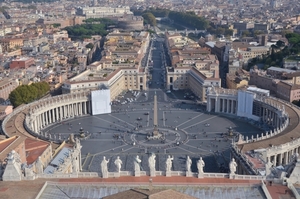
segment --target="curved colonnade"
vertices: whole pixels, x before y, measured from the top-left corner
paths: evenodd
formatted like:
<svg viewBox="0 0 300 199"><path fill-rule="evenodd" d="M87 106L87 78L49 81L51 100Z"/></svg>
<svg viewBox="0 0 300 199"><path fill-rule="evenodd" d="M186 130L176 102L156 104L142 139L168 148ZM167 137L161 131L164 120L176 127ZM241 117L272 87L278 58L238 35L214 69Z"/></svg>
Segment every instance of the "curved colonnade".
<svg viewBox="0 0 300 199"><path fill-rule="evenodd" d="M5 118L2 124L2 130L5 135L9 137L16 135L22 136L33 137L37 137L44 140L58 142L62 142L60 134L52 137L46 133L41 135L41 130L49 126L58 122L62 122L66 120L91 114L91 103L90 92L83 92L81 93L69 94L61 95L49 98L42 99L26 105L21 106L17 108L9 115Z"/></svg>
<svg viewBox="0 0 300 199"><path fill-rule="evenodd" d="M264 162L272 162L274 166L287 165L293 158L296 153L300 154L300 136L299 132L300 126L300 108L292 104L276 98L256 95L253 100L253 108L252 110L253 118L261 121L273 127L273 130L262 133L258 133L257 135L250 138L242 136L240 138L232 147L232 152L237 161L244 164L238 164L245 167L242 169L238 168L238 173L244 173L247 169L251 174L258 173L252 166L254 165L249 160L249 154L254 153L261 153L261 157ZM208 99L210 102L207 107L207 111L213 111L227 115L233 115L237 116L238 98L238 93L235 91L225 90L223 89L217 90L216 89L208 94ZM236 103L236 107L230 106L231 102ZM233 112L227 111L228 110L237 110ZM229 108L225 106L229 104Z"/></svg>
<svg viewBox="0 0 300 199"><path fill-rule="evenodd" d="M249 137L247 136L242 136L242 143L252 143L256 141L267 139L279 134L287 128L289 124L289 113L285 110L285 106L280 101L276 101L271 98L267 97L262 97L256 96L253 101L253 110L251 110L252 114L247 116L252 119L257 121L261 121L266 124L267 124L274 129L263 133L258 132L256 136ZM238 116L239 108L239 103L238 98L238 94L237 90L225 89L215 89L209 91L208 97L207 110L209 112L214 112L223 114L231 116ZM248 104L244 104L244 106L251 106Z"/></svg>
<svg viewBox="0 0 300 199"><path fill-rule="evenodd" d="M5 118L2 124L2 132L9 137L16 135L31 137L37 137L44 140L58 142L62 141L60 136L58 135L51 137L46 134L41 135L41 129L58 122L62 122L66 120L91 114L91 103L90 92L84 92L80 93L62 95L44 99L16 108L13 112ZM258 134L256 138L245 138L238 143L237 147L240 152L265 148L265 157L274 161L276 165L287 162L294 153L300 153L300 136L297 131L300 127L299 119L300 113L300 109L292 104L270 97L266 99L255 99L254 103L260 104L261 109L262 107L266 111L260 111L262 120L270 124L274 124L274 131L268 132L264 135ZM222 93L223 99L226 99L226 95L230 100L237 100L237 98L233 99L233 98L236 93ZM270 118L271 116L275 116L276 120ZM232 108L223 110L236 110ZM232 111L227 114L232 115Z"/></svg>

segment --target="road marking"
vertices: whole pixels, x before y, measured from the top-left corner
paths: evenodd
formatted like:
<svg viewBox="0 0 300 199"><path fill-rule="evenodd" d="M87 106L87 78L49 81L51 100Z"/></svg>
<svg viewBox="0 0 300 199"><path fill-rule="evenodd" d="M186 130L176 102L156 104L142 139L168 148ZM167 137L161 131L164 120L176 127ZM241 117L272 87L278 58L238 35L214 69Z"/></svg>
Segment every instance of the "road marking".
<svg viewBox="0 0 300 199"><path fill-rule="evenodd" d="M94 156L102 154L110 151L118 149L129 145L125 144L123 145L122 145L118 147L113 148L97 153L93 154Z"/></svg>
<svg viewBox="0 0 300 199"><path fill-rule="evenodd" d="M186 146L197 149L198 150L204 151L212 153L211 151L200 148L195 147L187 144L183 145Z"/></svg>
<svg viewBox="0 0 300 199"><path fill-rule="evenodd" d="M105 120L101 118L95 117L96 118L100 120L104 121L110 124L118 126L126 129L130 130L130 129L115 123L113 123L109 121ZM131 124L130 123L130 125L131 125ZM102 128L102 127L101 126L101 128Z"/></svg>
<svg viewBox="0 0 300 199"><path fill-rule="evenodd" d="M181 147L176 147L179 148L192 154L197 154L195 153Z"/></svg>
<svg viewBox="0 0 300 199"><path fill-rule="evenodd" d="M149 112L147 119L147 127L149 127L150 114Z"/></svg>
<svg viewBox="0 0 300 199"><path fill-rule="evenodd" d="M192 127L192 126L196 126L196 125L204 122L212 119L217 117L219 116L215 116L211 117L207 119L200 122L194 124L186 127L182 129L186 129Z"/></svg>
<svg viewBox="0 0 300 199"><path fill-rule="evenodd" d="M196 118L204 114L203 112L202 114L200 114L184 122L177 126L178 127L186 123L191 121Z"/></svg>
<svg viewBox="0 0 300 199"><path fill-rule="evenodd" d="M127 122L116 117L110 114L109 115L114 118L127 124L128 125L129 125L135 128L136 126L133 125Z"/></svg>

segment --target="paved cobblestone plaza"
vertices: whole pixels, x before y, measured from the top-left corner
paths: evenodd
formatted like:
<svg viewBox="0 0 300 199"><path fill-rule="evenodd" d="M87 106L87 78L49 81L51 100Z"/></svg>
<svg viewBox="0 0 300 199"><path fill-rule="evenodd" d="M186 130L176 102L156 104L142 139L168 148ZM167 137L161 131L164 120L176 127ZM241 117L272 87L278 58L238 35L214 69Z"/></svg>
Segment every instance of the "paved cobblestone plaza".
<svg viewBox="0 0 300 199"><path fill-rule="evenodd" d="M185 171L185 164L187 155L191 157L192 161L192 171L197 172L196 161L202 156L206 164L204 172L222 172L226 171L230 156L229 148L233 137L227 136L228 128L232 127L233 131L249 137L256 134L261 131L255 127L243 121L233 118L227 118L217 115L206 113L204 106L199 105L192 101L184 100L179 100L174 93L167 94L161 90L157 89L158 111L158 130L164 135L164 139L154 140L147 140L147 135L153 131L153 103L154 91L148 91L146 95L140 93L136 101L128 104L123 104L113 105L111 114L81 117L62 122L45 129L49 134L60 134L62 138L67 139L71 133L78 135L82 127L87 137L81 141L82 145L82 151L83 171L89 171L100 172L100 163L104 156L111 161L108 163L109 171L115 171L114 160L119 156L123 163L121 170L132 171L134 158L138 154L142 161L142 170L148 171L148 158L149 154L154 153L157 155L156 170L165 171L165 161L168 155L174 155L172 170L177 171ZM123 97L130 97L131 91Z"/></svg>

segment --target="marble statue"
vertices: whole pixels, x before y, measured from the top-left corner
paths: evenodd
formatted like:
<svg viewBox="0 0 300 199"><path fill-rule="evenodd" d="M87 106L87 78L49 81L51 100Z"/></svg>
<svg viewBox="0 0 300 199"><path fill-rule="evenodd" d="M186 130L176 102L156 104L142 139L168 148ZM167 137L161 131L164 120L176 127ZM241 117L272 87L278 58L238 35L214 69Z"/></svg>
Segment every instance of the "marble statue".
<svg viewBox="0 0 300 199"><path fill-rule="evenodd" d="M35 169L37 174L42 174L43 172L44 166L40 156L39 156L35 163Z"/></svg>
<svg viewBox="0 0 300 199"><path fill-rule="evenodd" d="M120 173L121 169L122 161L119 157L118 155L117 158L114 162L114 163L116 167L117 172Z"/></svg>
<svg viewBox="0 0 300 199"><path fill-rule="evenodd" d="M192 161L189 156L187 156L186 165L186 170L187 172L191 172L191 169Z"/></svg>
<svg viewBox="0 0 300 199"><path fill-rule="evenodd" d="M272 166L273 166L272 161L271 163L268 159L268 161L265 165L265 174L266 176L270 175Z"/></svg>
<svg viewBox="0 0 300 199"><path fill-rule="evenodd" d="M5 169L2 176L2 180L5 181L21 181L22 179L23 174L21 169L21 165L22 164L18 163L18 158L19 156L14 150L10 152L7 157L7 161Z"/></svg>
<svg viewBox="0 0 300 199"><path fill-rule="evenodd" d="M156 157L154 153L152 153L150 157L149 155L148 162L150 170L150 173L155 172Z"/></svg>
<svg viewBox="0 0 300 199"><path fill-rule="evenodd" d="M138 155L137 155L134 161L134 171L136 172L140 172L140 168L141 160Z"/></svg>
<svg viewBox="0 0 300 199"><path fill-rule="evenodd" d="M108 176L108 170L107 165L109 162L110 161L105 159L107 158L104 156L102 161L101 164L101 168L102 176L105 178L109 177Z"/></svg>
<svg viewBox="0 0 300 199"><path fill-rule="evenodd" d="M31 168L26 167L25 169L24 167L24 172L26 177L33 177L35 175Z"/></svg>
<svg viewBox="0 0 300 199"><path fill-rule="evenodd" d="M166 161L166 171L169 172L171 171L172 166L172 162L174 158L175 157L171 157L169 154L168 157Z"/></svg>
<svg viewBox="0 0 300 199"><path fill-rule="evenodd" d="M72 168L72 172L77 173L79 172L78 165L78 161L77 163L75 154L74 150L71 154Z"/></svg>
<svg viewBox="0 0 300 199"><path fill-rule="evenodd" d="M197 163L198 174L199 173L204 173L203 168L205 167L205 163L202 158L201 156Z"/></svg>
<svg viewBox="0 0 300 199"><path fill-rule="evenodd" d="M234 158L233 157L229 165L230 173L231 174L235 174L236 172L237 163L236 163Z"/></svg>
<svg viewBox="0 0 300 199"><path fill-rule="evenodd" d="M73 144L74 142L75 144L75 140L74 135L72 132L69 136L69 142Z"/></svg>

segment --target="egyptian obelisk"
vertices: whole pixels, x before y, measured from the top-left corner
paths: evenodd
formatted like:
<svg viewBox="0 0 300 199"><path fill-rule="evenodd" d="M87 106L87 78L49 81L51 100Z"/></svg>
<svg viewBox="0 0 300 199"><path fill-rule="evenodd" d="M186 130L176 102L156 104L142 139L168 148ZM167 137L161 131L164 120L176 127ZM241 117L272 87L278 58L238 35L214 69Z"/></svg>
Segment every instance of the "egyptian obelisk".
<svg viewBox="0 0 300 199"><path fill-rule="evenodd" d="M158 122L157 113L158 115L157 110L157 97L156 92L155 90L154 101L154 107L153 114L154 112L153 121L154 128L152 136L158 136L159 132L158 131L157 125L158 127Z"/></svg>

